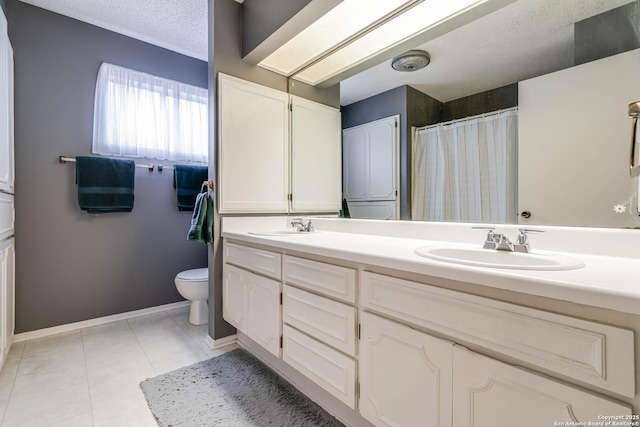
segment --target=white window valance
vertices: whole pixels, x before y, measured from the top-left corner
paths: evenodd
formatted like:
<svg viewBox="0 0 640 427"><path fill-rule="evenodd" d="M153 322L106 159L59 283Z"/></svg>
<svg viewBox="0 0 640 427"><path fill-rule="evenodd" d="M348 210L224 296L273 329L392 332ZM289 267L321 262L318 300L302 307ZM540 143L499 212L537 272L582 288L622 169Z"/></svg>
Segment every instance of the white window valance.
<svg viewBox="0 0 640 427"><path fill-rule="evenodd" d="M207 90L205 89L121 67L103 62L98 73L95 97L93 138L92 152L96 154L132 157L143 157L175 161L184 161L206 163L208 157Z"/></svg>

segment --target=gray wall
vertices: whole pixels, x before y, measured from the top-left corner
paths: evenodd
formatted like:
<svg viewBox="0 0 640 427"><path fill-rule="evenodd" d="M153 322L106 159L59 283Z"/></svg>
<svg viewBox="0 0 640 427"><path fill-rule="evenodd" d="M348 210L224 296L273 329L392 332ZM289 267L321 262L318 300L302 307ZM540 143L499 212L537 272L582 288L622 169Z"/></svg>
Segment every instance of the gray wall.
<svg viewBox="0 0 640 427"><path fill-rule="evenodd" d="M242 5L242 56L244 57L278 29L297 13L311 2L311 0L245 0Z"/></svg>
<svg viewBox="0 0 640 427"><path fill-rule="evenodd" d="M247 63L242 60L243 16L243 6L232 0L208 0L209 12L209 53L210 133L210 175L217 178L216 154L218 145L217 136L217 81L216 76L220 72L279 90L296 94L315 101L337 106L339 105L339 87L334 87L323 90L312 88L300 88L300 92L291 91L286 77ZM235 333L235 329L222 318L222 245L220 233L222 215L216 212L214 219L214 242L209 253L209 275L210 279L209 300L210 309L209 324L209 335L215 340ZM299 2L293 1L288 4L297 12L299 8Z"/></svg>
<svg viewBox="0 0 640 427"><path fill-rule="evenodd" d="M581 64L636 49L640 47L640 0L628 4L576 23L574 27L575 53L575 65Z"/></svg>
<svg viewBox="0 0 640 427"><path fill-rule="evenodd" d="M181 270L206 266L208 253L204 244L185 240L192 213L177 211L171 173L136 169L135 207L132 213L89 215L78 208L74 164L57 164L58 155L74 156L91 154L94 90L99 65L105 61L203 87L207 87L207 63L175 53L14 0L7 0L9 31L14 50L15 66L16 212L16 333L24 332L183 300L173 284L174 275Z"/></svg>

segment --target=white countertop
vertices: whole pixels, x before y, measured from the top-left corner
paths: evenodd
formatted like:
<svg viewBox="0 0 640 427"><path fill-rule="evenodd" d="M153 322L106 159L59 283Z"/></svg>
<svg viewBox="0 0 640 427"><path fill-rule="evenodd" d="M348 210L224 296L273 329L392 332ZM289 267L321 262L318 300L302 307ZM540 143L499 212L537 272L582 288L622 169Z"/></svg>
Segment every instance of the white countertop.
<svg viewBox="0 0 640 427"><path fill-rule="evenodd" d="M640 314L640 259L633 257L610 256L589 253L561 252L580 260L585 264L584 268L561 271L541 271L478 267L438 261L425 258L414 253L415 248L427 245L444 245L443 241L420 238L413 238L331 231L332 220L313 220L318 232L301 235L271 236L248 234L257 231L283 229L286 220L267 218L249 218L223 218L222 237L241 241L383 267L538 296L545 297L635 314ZM472 237L478 240L475 246L480 247L483 238L471 231ZM352 227L355 231L359 227L356 221L351 220ZM456 245L470 244L457 241ZM545 251L553 250L545 246Z"/></svg>

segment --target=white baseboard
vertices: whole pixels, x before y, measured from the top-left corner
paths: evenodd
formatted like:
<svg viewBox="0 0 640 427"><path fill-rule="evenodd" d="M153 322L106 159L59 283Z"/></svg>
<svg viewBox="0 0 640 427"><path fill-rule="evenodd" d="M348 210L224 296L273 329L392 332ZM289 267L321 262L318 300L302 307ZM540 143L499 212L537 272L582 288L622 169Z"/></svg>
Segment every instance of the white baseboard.
<svg viewBox="0 0 640 427"><path fill-rule="evenodd" d="M164 311L182 307L189 305L191 301L183 301L174 303L127 312L73 323L16 334L13 338L14 343L37 338L41 338L65 332L68 332L85 328L128 319Z"/></svg>
<svg viewBox="0 0 640 427"><path fill-rule="evenodd" d="M214 339L207 335L205 339L206 344L211 350L215 350L233 344L237 343L237 335L234 334L229 336L217 339Z"/></svg>

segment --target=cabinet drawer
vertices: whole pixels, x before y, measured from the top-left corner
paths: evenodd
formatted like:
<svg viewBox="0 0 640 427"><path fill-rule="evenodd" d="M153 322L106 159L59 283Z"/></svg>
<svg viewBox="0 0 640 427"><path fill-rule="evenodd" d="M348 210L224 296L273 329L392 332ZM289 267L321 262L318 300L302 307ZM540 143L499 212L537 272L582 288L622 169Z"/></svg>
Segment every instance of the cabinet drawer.
<svg viewBox="0 0 640 427"><path fill-rule="evenodd" d="M281 260L282 256L280 254L268 251L225 242L224 251L224 262L228 263L277 279L281 279Z"/></svg>
<svg viewBox="0 0 640 427"><path fill-rule="evenodd" d="M355 303L356 299L355 282L355 270L343 267L333 265L285 255L283 259L283 281L344 301L351 303Z"/></svg>
<svg viewBox="0 0 640 427"><path fill-rule="evenodd" d="M542 311L418 283L372 273L364 272L361 276L360 304L367 309L392 316L446 335L455 339L485 347L562 375L630 397L635 397L634 331Z"/></svg>
<svg viewBox="0 0 640 427"><path fill-rule="evenodd" d="M356 361L284 324L283 331L283 360L295 369L303 374L351 408L355 408Z"/></svg>
<svg viewBox="0 0 640 427"><path fill-rule="evenodd" d="M285 285L283 289L283 321L335 348L350 355L355 357L356 345L356 308Z"/></svg>

